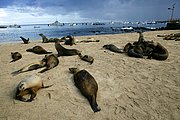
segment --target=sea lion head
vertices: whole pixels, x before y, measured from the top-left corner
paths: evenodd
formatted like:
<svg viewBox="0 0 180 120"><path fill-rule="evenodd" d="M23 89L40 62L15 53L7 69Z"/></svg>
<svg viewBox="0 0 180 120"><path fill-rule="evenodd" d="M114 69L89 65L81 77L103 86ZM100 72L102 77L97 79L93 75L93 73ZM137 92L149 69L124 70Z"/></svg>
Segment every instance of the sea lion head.
<svg viewBox="0 0 180 120"><path fill-rule="evenodd" d="M69 68L69 71L74 74L78 72L80 70L77 68Z"/></svg>
<svg viewBox="0 0 180 120"><path fill-rule="evenodd" d="M21 91L25 90L26 88L26 84L23 82L21 82L18 86L18 90Z"/></svg>

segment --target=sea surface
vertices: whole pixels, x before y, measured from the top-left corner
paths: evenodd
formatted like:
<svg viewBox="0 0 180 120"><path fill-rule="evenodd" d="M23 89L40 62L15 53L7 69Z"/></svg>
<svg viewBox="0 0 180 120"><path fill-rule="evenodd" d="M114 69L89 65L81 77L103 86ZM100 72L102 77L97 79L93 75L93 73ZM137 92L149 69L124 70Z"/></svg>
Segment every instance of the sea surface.
<svg viewBox="0 0 180 120"><path fill-rule="evenodd" d="M22 42L22 41L19 36L23 36L25 38L29 38L31 42L32 41L41 40L41 38L38 34L42 33L49 38L53 38L56 37L60 38L68 35L77 36L93 35L108 34L120 34L125 32L120 29L123 27L138 27L155 28L165 27L166 25L165 23L149 24L133 23L127 22L129 23L113 22L107 22L102 24L100 23L95 23L93 26L93 23L70 23L66 23L62 26L50 26L47 24L43 24L25 25L21 25L21 28L15 28L11 27L5 28L0 28L0 43L7 43ZM135 30L131 31L129 32L135 32Z"/></svg>

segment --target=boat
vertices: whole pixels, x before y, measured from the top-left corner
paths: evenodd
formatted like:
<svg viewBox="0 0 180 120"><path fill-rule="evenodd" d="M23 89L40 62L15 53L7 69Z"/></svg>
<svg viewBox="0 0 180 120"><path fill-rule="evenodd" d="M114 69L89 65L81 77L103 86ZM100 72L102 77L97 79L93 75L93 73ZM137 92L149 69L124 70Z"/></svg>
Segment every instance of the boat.
<svg viewBox="0 0 180 120"><path fill-rule="evenodd" d="M4 25L0 25L0 28L7 28L9 26Z"/></svg>
<svg viewBox="0 0 180 120"><path fill-rule="evenodd" d="M121 31L128 32L134 31L133 27L129 26L125 27L124 25L121 29Z"/></svg>
<svg viewBox="0 0 180 120"><path fill-rule="evenodd" d="M34 26L34 28L40 28L40 26Z"/></svg>
<svg viewBox="0 0 180 120"><path fill-rule="evenodd" d="M16 24L12 25L7 26L10 28L21 28L21 26Z"/></svg>
<svg viewBox="0 0 180 120"><path fill-rule="evenodd" d="M105 23L95 22L96 23L92 23L92 25L105 25Z"/></svg>
<svg viewBox="0 0 180 120"><path fill-rule="evenodd" d="M54 23L48 24L48 26L64 26L65 24L64 23L60 23L60 22L56 20Z"/></svg>

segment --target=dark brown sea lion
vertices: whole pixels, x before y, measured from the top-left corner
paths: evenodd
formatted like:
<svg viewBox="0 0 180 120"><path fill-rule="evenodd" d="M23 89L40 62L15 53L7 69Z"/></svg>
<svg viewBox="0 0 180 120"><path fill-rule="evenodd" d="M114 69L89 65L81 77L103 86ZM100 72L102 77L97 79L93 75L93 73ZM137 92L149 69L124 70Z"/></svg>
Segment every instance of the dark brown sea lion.
<svg viewBox="0 0 180 120"><path fill-rule="evenodd" d="M124 48L123 50L126 54L128 52L129 48L133 46L131 43L127 43Z"/></svg>
<svg viewBox="0 0 180 120"><path fill-rule="evenodd" d="M107 49L113 52L119 53L123 53L124 52L123 49L121 49L112 44L106 44L108 45L104 45L103 48Z"/></svg>
<svg viewBox="0 0 180 120"><path fill-rule="evenodd" d="M64 37L65 39L64 45L65 44L66 45L70 45L71 47L74 43L75 45L75 41L74 37L73 37L69 35L69 36Z"/></svg>
<svg viewBox="0 0 180 120"><path fill-rule="evenodd" d="M40 73L42 73L57 66L59 63L59 61L56 55L52 54L50 55L44 55L46 56L42 59L42 63L43 62L47 63L45 65L46 68L39 72Z"/></svg>
<svg viewBox="0 0 180 120"><path fill-rule="evenodd" d="M143 58L143 50L140 46L136 45L137 46L130 46L127 53L128 53L128 56L133 57L139 58Z"/></svg>
<svg viewBox="0 0 180 120"><path fill-rule="evenodd" d="M55 43L55 47L58 53L58 57L61 56L68 56L79 55L81 52L79 50L75 49L67 49L62 46L59 42L60 41L56 41Z"/></svg>
<svg viewBox="0 0 180 120"><path fill-rule="evenodd" d="M11 56L13 60L9 62L14 62L22 58L22 55L18 52L11 52Z"/></svg>
<svg viewBox="0 0 180 120"><path fill-rule="evenodd" d="M93 63L94 59L92 56L87 55L83 55L80 53L79 55L80 59L90 63L91 65Z"/></svg>
<svg viewBox="0 0 180 120"><path fill-rule="evenodd" d="M44 35L41 33L42 34L38 34L42 37L42 43L48 43L48 38Z"/></svg>
<svg viewBox="0 0 180 120"><path fill-rule="evenodd" d="M169 55L168 50L159 43L154 43L147 45L154 50L152 52L148 57L149 59L154 58L152 59L161 60L166 60L167 59Z"/></svg>
<svg viewBox="0 0 180 120"><path fill-rule="evenodd" d="M25 102L29 102L33 101L37 94L37 92L39 89L51 87L53 85L45 86L44 87L43 82L42 79L38 76L34 75L30 75L32 76L29 76L23 80L18 84L16 92L15 99ZM27 95L29 94L31 95L29 99L23 98L23 96Z"/></svg>
<svg viewBox="0 0 180 120"><path fill-rule="evenodd" d="M36 54L48 54L53 52L47 52L45 49L40 46L33 46L35 47L25 50L28 52L32 52Z"/></svg>
<svg viewBox="0 0 180 120"><path fill-rule="evenodd" d="M96 112L100 111L101 110L98 106L97 102L96 101L97 93L98 89L98 85L94 78L90 73L85 70L80 70L76 68L69 68L70 72L74 74L74 81L76 86L80 91L82 94L83 95L87 98L90 104L93 111Z"/></svg>
<svg viewBox="0 0 180 120"><path fill-rule="evenodd" d="M29 42L29 38L27 39L23 38L25 37L20 36L20 37L24 43L24 44L28 44Z"/></svg>

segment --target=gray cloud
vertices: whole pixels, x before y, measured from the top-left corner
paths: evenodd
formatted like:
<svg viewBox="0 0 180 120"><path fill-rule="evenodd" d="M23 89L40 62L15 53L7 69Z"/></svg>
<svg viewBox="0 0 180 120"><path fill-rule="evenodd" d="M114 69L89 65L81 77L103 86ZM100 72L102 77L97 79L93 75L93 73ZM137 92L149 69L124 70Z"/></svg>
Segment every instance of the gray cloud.
<svg viewBox="0 0 180 120"><path fill-rule="evenodd" d="M47 14L56 16L61 15L72 15L70 14L76 13L82 18L88 19L111 20L118 20L116 21L124 20L130 21L151 20L161 20L168 19L168 15L169 16L171 11L168 11L167 7L171 7L172 3L176 3L175 15L173 15L177 18L180 18L180 16L177 11L180 11L180 1L178 0L87 0L89 1L83 0L8 0L12 2L3 2L3 3L0 7L13 5L14 6L20 7L22 8L17 11L20 12L26 12L31 14L32 16L41 15ZM40 8L44 11L31 11L33 10L28 8L30 7L36 9L36 8Z"/></svg>

